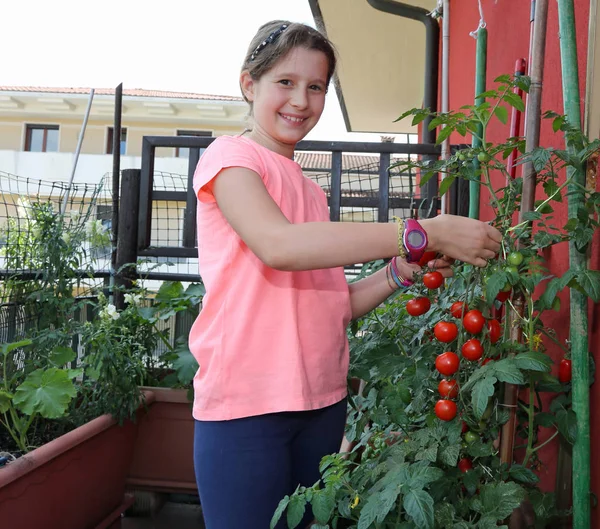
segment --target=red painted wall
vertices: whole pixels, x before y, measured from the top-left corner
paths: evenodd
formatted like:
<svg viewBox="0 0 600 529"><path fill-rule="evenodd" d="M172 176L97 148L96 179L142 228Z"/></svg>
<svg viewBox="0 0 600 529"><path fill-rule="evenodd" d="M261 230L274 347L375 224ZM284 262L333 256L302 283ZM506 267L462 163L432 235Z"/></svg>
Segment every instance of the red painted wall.
<svg viewBox="0 0 600 529"><path fill-rule="evenodd" d="M487 88L494 87L493 80L500 75L514 72L515 61L520 58L528 59L530 34L530 2L523 0L482 0L488 35ZM451 111L474 102L475 57L476 40L468 34L477 28L479 17L477 2L450 1L450 73L449 90ZM562 91L557 2L549 1L549 8L542 104L542 111L551 110L563 113ZM589 0L575 0L580 85L582 106L584 101L588 34ZM541 485L544 490L555 490L557 444L553 443L542 449L540 456L545 465L540 469ZM546 325L557 330L559 340L564 341L568 336L568 293L562 297L562 310L543 319ZM568 249L565 244L553 248L547 255L552 273L562 274L568 267ZM596 362L600 366L600 319L598 311L594 312L590 301L590 321L591 343ZM553 133L550 122L542 122L540 143L544 146L563 147L562 136ZM600 459L597 451L592 449L592 489L597 495L600 491ZM596 446L600 438L600 407L592 404L592 447ZM487 135L490 141L502 141L509 136L509 127L496 122ZM487 194L482 189L481 202L481 219L488 220L492 215ZM555 206L556 225L562 225L567 220L566 204ZM591 266L597 270L599 263L598 240L596 240ZM597 384L592 389L591 403L598 402L600 395L600 389ZM549 354L556 359L563 355L558 349L548 346ZM464 138L457 135L450 140L454 143L466 142ZM592 526L598 526L595 519Z"/></svg>

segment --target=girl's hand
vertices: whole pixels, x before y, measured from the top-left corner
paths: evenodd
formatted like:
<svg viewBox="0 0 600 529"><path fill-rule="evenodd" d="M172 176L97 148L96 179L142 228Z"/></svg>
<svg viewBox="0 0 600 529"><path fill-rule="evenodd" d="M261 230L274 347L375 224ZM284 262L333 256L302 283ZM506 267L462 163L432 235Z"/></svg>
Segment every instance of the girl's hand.
<svg viewBox="0 0 600 529"><path fill-rule="evenodd" d="M454 258L479 267L486 267L488 259L493 259L500 250L502 235L497 229L485 222L460 216L443 214L431 219L424 219L420 221L428 235L429 241L428 249L436 251L450 258Z"/></svg>
<svg viewBox="0 0 600 529"><path fill-rule="evenodd" d="M394 257L395 261L398 271L403 278L410 281L414 281L413 275L421 271L421 267L415 263L408 263L405 259L398 257Z"/></svg>
<svg viewBox="0 0 600 529"><path fill-rule="evenodd" d="M448 278L453 276L453 270L451 267L455 260L445 255L432 260L427 263L427 267L434 269L438 271L442 274L444 278Z"/></svg>

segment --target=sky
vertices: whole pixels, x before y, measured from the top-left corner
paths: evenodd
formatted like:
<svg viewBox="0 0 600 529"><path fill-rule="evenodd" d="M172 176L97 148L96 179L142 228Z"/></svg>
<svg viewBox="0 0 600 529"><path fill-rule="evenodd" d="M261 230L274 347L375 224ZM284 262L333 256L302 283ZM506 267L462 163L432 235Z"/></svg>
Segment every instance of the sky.
<svg viewBox="0 0 600 529"><path fill-rule="evenodd" d="M4 0L2 41L13 44L10 52L5 46L0 71L0 85L112 88L123 82L123 87L239 96L239 68L249 43L260 25L272 19L284 19L316 26L307 0L172 0L160 2L153 0L28 0ZM381 141L378 134L347 133L335 91L331 86L322 119L306 139L336 141ZM405 141L400 135L396 141Z"/></svg>

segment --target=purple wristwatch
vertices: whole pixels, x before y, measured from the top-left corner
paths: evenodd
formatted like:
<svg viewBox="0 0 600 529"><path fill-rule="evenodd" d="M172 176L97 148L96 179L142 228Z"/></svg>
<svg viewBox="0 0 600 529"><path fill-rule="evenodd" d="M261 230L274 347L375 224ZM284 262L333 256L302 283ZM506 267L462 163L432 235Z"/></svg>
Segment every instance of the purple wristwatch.
<svg viewBox="0 0 600 529"><path fill-rule="evenodd" d="M418 262L424 254L428 244L428 239L426 231L422 227L419 222L413 219L407 219L404 224L403 243L407 253L407 262Z"/></svg>

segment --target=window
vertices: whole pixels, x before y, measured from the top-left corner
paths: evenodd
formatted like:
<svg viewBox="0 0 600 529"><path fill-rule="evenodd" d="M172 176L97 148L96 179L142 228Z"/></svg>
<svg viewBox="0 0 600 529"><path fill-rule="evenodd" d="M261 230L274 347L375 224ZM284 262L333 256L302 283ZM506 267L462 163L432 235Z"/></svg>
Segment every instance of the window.
<svg viewBox="0 0 600 529"><path fill-rule="evenodd" d="M39 125L27 125L26 130L25 151L38 152L58 152L58 137L59 127L55 125Z"/></svg>
<svg viewBox="0 0 600 529"><path fill-rule="evenodd" d="M106 154L113 154L113 150L114 128L109 126L108 130L107 139ZM120 151L121 156L126 154L127 134L127 128L121 128Z"/></svg>
<svg viewBox="0 0 600 529"><path fill-rule="evenodd" d="M184 136L207 137L211 137L213 133L209 131L177 130L177 136ZM175 157L189 158L189 148L176 148L175 153ZM201 147L200 152L200 156L205 149Z"/></svg>

